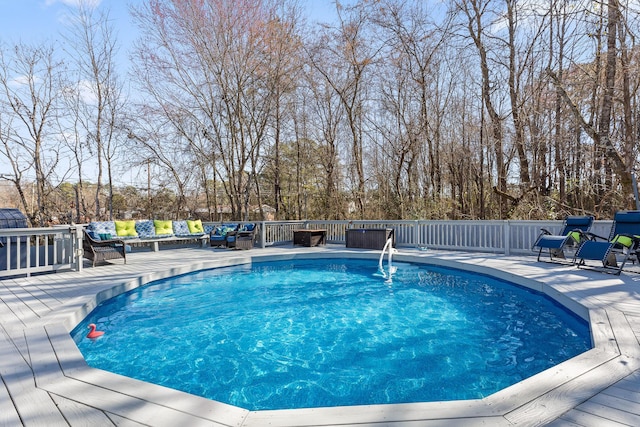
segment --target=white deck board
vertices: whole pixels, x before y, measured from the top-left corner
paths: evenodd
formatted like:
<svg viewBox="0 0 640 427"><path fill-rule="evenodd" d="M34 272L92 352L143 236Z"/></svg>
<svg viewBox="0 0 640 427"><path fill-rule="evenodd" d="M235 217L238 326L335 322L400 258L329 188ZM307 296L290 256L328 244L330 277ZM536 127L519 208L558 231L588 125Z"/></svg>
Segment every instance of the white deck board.
<svg viewBox="0 0 640 427"><path fill-rule="evenodd" d="M132 420L127 419L114 414L108 413L106 413L107 417L118 427L147 427L143 424L141 424Z"/></svg>
<svg viewBox="0 0 640 427"><path fill-rule="evenodd" d="M58 360L49 340L49 338L44 327L38 327L24 330L27 338L27 342L31 367L33 371L36 382L39 388L44 388L43 385L59 380L63 375Z"/></svg>
<svg viewBox="0 0 640 427"><path fill-rule="evenodd" d="M315 408L273 411L256 411L249 414L243 426L252 427L271 425L286 427L313 425L334 425L337 419L347 425L368 425L376 423L395 421L399 423L415 421L426 423L430 421L442 423L456 423L462 426L479 420L483 422L489 420L497 426L510 424L502 417L491 413L489 408L484 409L475 401L458 401L444 403L436 402L412 404L384 405L371 405L360 407ZM429 413L431 420L426 420L425 413Z"/></svg>
<svg viewBox="0 0 640 427"><path fill-rule="evenodd" d="M603 393L604 394L633 402L639 405L640 401L640 392L634 391L630 391L616 385L615 385L606 389Z"/></svg>
<svg viewBox="0 0 640 427"><path fill-rule="evenodd" d="M235 425L241 422L247 415L248 411L222 403L213 401L174 390L167 394L167 388L129 378L123 377L100 370L86 367L88 368L75 370L70 378L89 384L94 384L111 393L129 396L134 396L152 405L156 405L160 407L170 407L177 412L190 413L197 413L200 418L211 419L216 419L227 425ZM118 414L118 412L109 409L109 411Z"/></svg>
<svg viewBox="0 0 640 427"><path fill-rule="evenodd" d="M69 333L61 325L57 324L58 325L46 325L45 328L49 337L51 345L62 370L64 375L72 376L75 371L81 369L86 369L88 366L78 347L70 340L68 338Z"/></svg>
<svg viewBox="0 0 640 427"><path fill-rule="evenodd" d="M627 313L629 312L625 312L628 321L632 328L635 332L636 338L638 340L640 340L640 315L632 314Z"/></svg>
<svg viewBox="0 0 640 427"><path fill-rule="evenodd" d="M547 393L540 399L529 402L506 416L514 424L524 423L531 419L543 420L547 423L551 421L595 394L600 393L605 390L612 379L620 379L630 374L630 370L623 364L614 360L596 369L592 370L574 380L563 385Z"/></svg>
<svg viewBox="0 0 640 427"><path fill-rule="evenodd" d="M428 403L411 405L376 405L368 407L252 412L123 377L88 367L67 333L99 300L139 285L144 281L183 273L192 269L249 261L255 255L292 257L296 253L318 258L332 255L338 250L366 256L372 251L354 251L329 246L321 248L276 248L236 251L189 248L128 254L128 264L117 263L85 269L80 273L66 272L0 280L0 425L112 425L137 427L141 425L282 426L316 425L391 426L399 427L438 426L582 426L615 427L640 424L640 275L611 276L591 271L534 262L534 257L503 257L492 255L413 251L407 257L433 260L436 264L451 265L456 262L500 270L506 279L521 273L537 289L551 289L554 298L567 303L582 314L591 309L592 321L600 325L593 335L599 348L535 377L537 381L523 382L481 401Z"/></svg>
<svg viewBox="0 0 640 427"><path fill-rule="evenodd" d="M640 358L640 347L633 331L624 313L617 310L607 310L609 321L613 328L616 341L617 342L621 353L627 357L632 358Z"/></svg>
<svg viewBox="0 0 640 427"><path fill-rule="evenodd" d="M48 393L34 386L34 377L31 369L14 346L0 334L0 376L17 412L22 423L29 426L67 426L67 423Z"/></svg>
<svg viewBox="0 0 640 427"><path fill-rule="evenodd" d="M3 325L13 325L15 320L19 322L18 327L22 326L22 327L26 326L26 319L30 319L34 314L34 312L30 306L31 300L24 301L14 294L14 290L18 285L9 279L8 283L3 283L6 281L0 281L0 297L6 308L0 312L0 320Z"/></svg>
<svg viewBox="0 0 640 427"><path fill-rule="evenodd" d="M54 401L64 415L70 426L99 426L103 427L114 426L116 425L104 412L88 406L80 404L71 400L52 394L52 397Z"/></svg>
<svg viewBox="0 0 640 427"><path fill-rule="evenodd" d="M154 426L212 426L216 427L224 425L203 418L152 403L140 398L116 392L92 384L68 378L66 378L53 384L47 385L47 389L54 393L82 404L144 424Z"/></svg>
<svg viewBox="0 0 640 427"><path fill-rule="evenodd" d="M31 287L28 282L24 282L23 284L16 286L15 285L8 288L12 295L13 293L15 305L19 305L24 304L30 309L25 311L27 313L25 317L30 317L29 311L39 317L49 312L52 309L46 305L44 296L42 293Z"/></svg>
<svg viewBox="0 0 640 427"><path fill-rule="evenodd" d="M475 418L467 419L463 418L451 419L427 420L403 421L390 423L385 421L385 417L375 421L353 424L340 424L340 427L384 427L392 425L395 427L456 427L460 426L469 427L507 427L512 426L507 421L500 417L490 417L486 418ZM322 422L314 422L311 424L299 424L294 419L282 418L281 417L275 418L262 417L249 418L243 426L258 426L262 427L267 426L297 426L302 425L323 426ZM336 424L328 424L333 426Z"/></svg>
<svg viewBox="0 0 640 427"><path fill-rule="evenodd" d="M640 426L640 416L606 405L594 402L591 400L577 407L578 410L592 414L604 419L630 426Z"/></svg>
<svg viewBox="0 0 640 427"><path fill-rule="evenodd" d="M640 420L640 403L614 396L610 394L604 393L600 393L588 401L596 404L600 404L608 407L626 412L635 415L636 419ZM640 425L640 421L638 424L636 425Z"/></svg>
<svg viewBox="0 0 640 427"><path fill-rule="evenodd" d="M640 371L635 371L633 374L620 381L613 386L615 388L619 388L633 392L640 393Z"/></svg>
<svg viewBox="0 0 640 427"><path fill-rule="evenodd" d="M573 410L549 424L548 427L621 427L626 425L614 421L589 413L577 410Z"/></svg>
<svg viewBox="0 0 640 427"><path fill-rule="evenodd" d="M0 380L0 426L14 426L21 425L22 423L9 393L4 383L4 380Z"/></svg>

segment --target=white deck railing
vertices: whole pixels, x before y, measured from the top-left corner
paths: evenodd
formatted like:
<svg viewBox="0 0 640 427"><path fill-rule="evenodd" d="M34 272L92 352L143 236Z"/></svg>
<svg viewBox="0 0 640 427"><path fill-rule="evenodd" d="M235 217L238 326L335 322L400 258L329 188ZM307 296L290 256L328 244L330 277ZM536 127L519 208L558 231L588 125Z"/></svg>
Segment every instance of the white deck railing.
<svg viewBox="0 0 640 427"><path fill-rule="evenodd" d="M30 228L0 229L0 277L30 275L36 273L55 271L62 269L70 269L81 270L82 250L82 226L73 225L71 226L58 226L50 228Z"/></svg>
<svg viewBox="0 0 640 427"><path fill-rule="evenodd" d="M404 221L314 221L274 221L258 222L256 244L262 248L280 245L291 245L293 241L293 232L298 229L325 229L327 233L327 243L344 244L347 228L393 228L397 247L443 250L482 252L510 255L533 255L531 248L543 227L557 234L563 226L563 221L436 221L426 220ZM82 270L82 225L73 225L48 228L0 229L0 241L4 242L4 247L0 248L0 280L6 277L53 271L63 269ZM612 221L596 221L591 231L607 238Z"/></svg>
<svg viewBox="0 0 640 427"><path fill-rule="evenodd" d="M440 250L487 252L509 255L516 254L532 254L532 247L539 234L541 227L558 234L561 230L564 221L520 221L516 220L496 221L448 221L426 220L404 221L315 221L277 222L259 222L260 247L287 244L291 244L294 230L299 228L316 229L325 229L327 233L327 243L344 244L347 228L393 228L395 234L396 246ZM607 238L611 225L611 221L596 221L591 231Z"/></svg>

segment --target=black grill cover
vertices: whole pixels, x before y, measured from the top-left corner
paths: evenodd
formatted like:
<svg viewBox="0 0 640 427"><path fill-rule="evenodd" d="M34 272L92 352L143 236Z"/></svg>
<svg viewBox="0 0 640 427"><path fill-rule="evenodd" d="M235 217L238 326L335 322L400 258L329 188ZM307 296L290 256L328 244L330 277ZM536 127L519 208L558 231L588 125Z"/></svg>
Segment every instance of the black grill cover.
<svg viewBox="0 0 640 427"><path fill-rule="evenodd" d="M0 208L0 229L15 228L28 228L27 217L18 209L12 208ZM6 237L0 237L0 246L6 244Z"/></svg>

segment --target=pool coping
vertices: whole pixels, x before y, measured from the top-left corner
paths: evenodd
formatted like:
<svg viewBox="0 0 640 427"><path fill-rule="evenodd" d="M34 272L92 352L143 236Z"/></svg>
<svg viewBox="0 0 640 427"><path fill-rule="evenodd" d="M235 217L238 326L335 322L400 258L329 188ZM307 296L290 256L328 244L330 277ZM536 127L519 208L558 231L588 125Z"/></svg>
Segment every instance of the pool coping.
<svg viewBox="0 0 640 427"><path fill-rule="evenodd" d="M493 267L489 258L481 265L453 256L444 257L421 253L396 255L395 260L423 263L474 271L517 283L544 293L590 321L594 348L554 367L482 399L474 400L279 410L271 411L251 411L89 367L69 335L70 330L102 301L152 281L204 269L257 262L298 258L344 258L377 259L379 253L371 251L332 250L274 254L253 253L191 264L139 276L102 291L90 298L84 297L72 299L46 317L45 328L32 328L25 331L27 345L37 386L50 392L104 411L150 425L174 425L178 423L193 425L262 426L267 425L289 426L374 424L383 422L389 424L443 420L456 421L456 425L475 424L483 420L493 425L541 425L558 417L640 367L640 348L632 329L621 311L611 308L587 307L554 287L552 278L528 277L526 271L513 272L499 269L499 259Z"/></svg>

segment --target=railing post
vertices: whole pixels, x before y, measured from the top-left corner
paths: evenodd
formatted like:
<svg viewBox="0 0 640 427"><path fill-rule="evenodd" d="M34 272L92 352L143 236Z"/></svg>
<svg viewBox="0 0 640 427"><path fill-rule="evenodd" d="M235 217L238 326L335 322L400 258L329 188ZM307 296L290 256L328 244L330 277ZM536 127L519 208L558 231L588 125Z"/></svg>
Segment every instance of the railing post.
<svg viewBox="0 0 640 427"><path fill-rule="evenodd" d="M260 223L260 247L264 249L266 246L266 223L267 222L263 221L261 222Z"/></svg>
<svg viewBox="0 0 640 427"><path fill-rule="evenodd" d="M414 220L413 223L413 245L414 249L416 249L421 245L419 245L420 225L418 220Z"/></svg>
<svg viewBox="0 0 640 427"><path fill-rule="evenodd" d="M509 220L505 220L503 226L503 238L504 254L508 256L509 255L511 254L510 245L510 222Z"/></svg>
<svg viewBox="0 0 640 427"><path fill-rule="evenodd" d="M69 230L73 248L72 253L72 259L69 261L74 264L76 272L81 272L83 268L83 240L82 225L72 225Z"/></svg>

